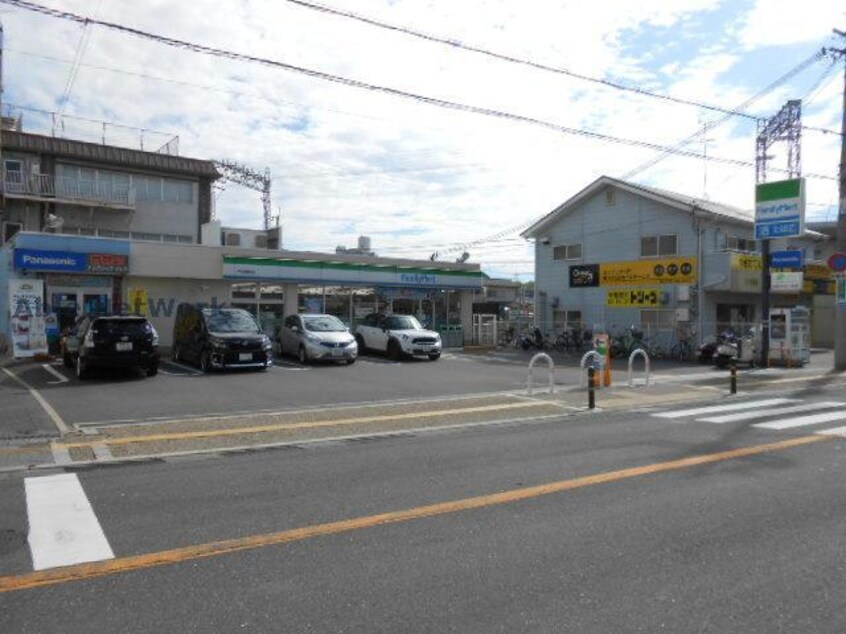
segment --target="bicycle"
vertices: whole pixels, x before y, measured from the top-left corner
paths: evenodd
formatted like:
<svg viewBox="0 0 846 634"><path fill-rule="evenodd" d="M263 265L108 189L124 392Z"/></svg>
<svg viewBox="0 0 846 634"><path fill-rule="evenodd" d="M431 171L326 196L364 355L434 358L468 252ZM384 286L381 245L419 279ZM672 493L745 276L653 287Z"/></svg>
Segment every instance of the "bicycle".
<svg viewBox="0 0 846 634"><path fill-rule="evenodd" d="M670 354L671 358L677 361L684 362L688 361L693 358L693 348L691 343L685 339L681 339L672 348Z"/></svg>

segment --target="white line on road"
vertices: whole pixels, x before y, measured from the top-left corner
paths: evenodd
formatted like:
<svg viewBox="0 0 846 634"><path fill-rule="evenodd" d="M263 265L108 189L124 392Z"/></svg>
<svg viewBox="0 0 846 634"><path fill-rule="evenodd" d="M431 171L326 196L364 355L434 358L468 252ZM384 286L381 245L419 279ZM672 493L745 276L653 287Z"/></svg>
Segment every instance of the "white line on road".
<svg viewBox="0 0 846 634"><path fill-rule="evenodd" d="M768 417L773 416L839 407L846 405L846 403L840 402L821 402L817 403L805 404L795 406L758 410L721 416L703 418L698 420L705 422L716 423L729 423ZM757 427L762 425L754 425Z"/></svg>
<svg viewBox="0 0 846 634"><path fill-rule="evenodd" d="M49 403L36 390L10 370L7 368L1 368L5 373L24 387L39 404L55 425L62 435L69 433L69 429L67 425L61 417Z"/></svg>
<svg viewBox="0 0 846 634"><path fill-rule="evenodd" d="M754 427L779 430L840 420L846 419L846 412L842 411L840 411L791 418L765 423L756 424Z"/></svg>
<svg viewBox="0 0 846 634"><path fill-rule="evenodd" d="M59 384L69 382L69 379L55 369L49 364L42 364L42 367L49 373L59 380L53 381L48 381L48 384Z"/></svg>
<svg viewBox="0 0 846 634"><path fill-rule="evenodd" d="M667 412L663 412L652 414L653 417L668 418L676 418L721 412L749 409L760 407L775 405L797 401L797 399L776 398L772 399L731 404Z"/></svg>
<svg viewBox="0 0 846 634"><path fill-rule="evenodd" d="M55 567L114 558L113 552L76 474L61 474L49 476L25 479L25 487L29 527L28 539L32 555L34 570L41 570Z"/></svg>

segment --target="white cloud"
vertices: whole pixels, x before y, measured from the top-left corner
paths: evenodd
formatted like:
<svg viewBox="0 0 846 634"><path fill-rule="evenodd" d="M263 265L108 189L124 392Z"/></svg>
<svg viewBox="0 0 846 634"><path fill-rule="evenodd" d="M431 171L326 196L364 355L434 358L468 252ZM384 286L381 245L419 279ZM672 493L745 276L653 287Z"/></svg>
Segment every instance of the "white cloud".
<svg viewBox="0 0 846 634"><path fill-rule="evenodd" d="M654 151L592 140L532 125L444 109L375 92L364 91L265 66L210 57L94 27L66 113L179 134L181 154L201 158L230 158L273 174L273 211L281 206L286 248L332 249L337 244L352 245L359 234L372 234L377 253L423 257L462 244L538 218L601 174L619 175L654 156ZM233 3L122 0L100 4L98 17L173 37L430 96L513 113L572 128L671 145L717 115L446 47L270 0ZM735 78L740 58L724 25L713 20L719 1L618 0L606 2L540 0L525 6L502 0L358 2L334 4L388 22L594 76L625 77L639 86L732 107L771 81L774 73L765 67ZM80 26L16 10L4 15L6 100L55 111L79 40ZM688 46L677 47L685 57L657 63L654 54L671 55L674 47L632 49L629 37L648 39L654 29L679 28L679 35L705 26L716 30L712 39L727 43L700 53ZM671 157L639 176L653 184L692 195L702 194L706 182L703 161ZM531 272L531 250L515 237L471 248L471 261L481 261L489 272L501 275ZM748 206L754 170L708 163L708 195L716 200ZM735 120L708 133L708 155L754 159L754 125ZM230 184L218 200L218 213L225 223L260 226L261 210L258 195ZM817 171L837 164L831 139L806 137L805 162ZM828 125L838 118L826 85L809 116ZM103 126L67 119L66 134L101 139ZM107 142L137 144L140 133L107 125ZM92 8L85 0L53 0L52 7L84 14ZM787 87L761 106L775 111L789 94ZM166 142L168 136L145 132L146 148ZM832 184L813 185L821 199L829 200ZM29 114L26 121L49 129L49 121ZM63 64L23 53L66 59ZM702 151L701 139L686 149ZM744 44L754 40L743 30Z"/></svg>

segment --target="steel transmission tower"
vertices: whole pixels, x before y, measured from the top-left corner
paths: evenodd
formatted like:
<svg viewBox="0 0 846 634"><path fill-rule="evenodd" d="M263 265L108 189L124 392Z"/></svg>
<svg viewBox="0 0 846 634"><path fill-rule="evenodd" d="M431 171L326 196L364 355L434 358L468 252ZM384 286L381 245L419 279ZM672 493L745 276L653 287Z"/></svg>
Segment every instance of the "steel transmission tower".
<svg viewBox="0 0 846 634"><path fill-rule="evenodd" d="M267 167L262 173L230 160L217 160L213 162L222 175L223 180L236 183L253 190L260 192L263 208L264 230L270 230L273 219L271 213L271 180L270 171ZM278 224L279 217L277 215L276 219Z"/></svg>

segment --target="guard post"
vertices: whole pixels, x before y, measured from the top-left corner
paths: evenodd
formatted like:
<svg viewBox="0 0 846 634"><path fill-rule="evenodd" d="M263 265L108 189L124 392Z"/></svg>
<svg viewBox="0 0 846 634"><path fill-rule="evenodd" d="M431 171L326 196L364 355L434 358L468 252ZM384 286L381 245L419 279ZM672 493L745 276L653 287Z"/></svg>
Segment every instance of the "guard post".
<svg viewBox="0 0 846 634"><path fill-rule="evenodd" d="M594 385L595 375L596 371L594 366L592 365L588 367L588 408L591 410L595 409L595 383Z"/></svg>

